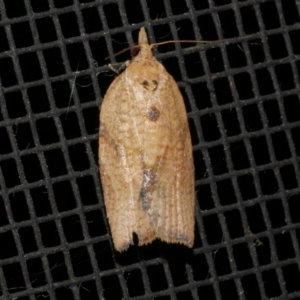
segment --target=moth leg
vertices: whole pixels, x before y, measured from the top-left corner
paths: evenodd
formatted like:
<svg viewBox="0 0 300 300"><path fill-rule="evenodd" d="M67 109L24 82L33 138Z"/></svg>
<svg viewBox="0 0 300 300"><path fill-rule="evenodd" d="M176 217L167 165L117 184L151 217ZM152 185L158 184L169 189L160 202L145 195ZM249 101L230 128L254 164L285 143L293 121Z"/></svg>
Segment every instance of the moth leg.
<svg viewBox="0 0 300 300"><path fill-rule="evenodd" d="M118 64L118 68L115 68L112 64L108 64L108 66L112 71L118 75L120 74L120 72L127 68L129 66L130 62L128 59L127 61L126 61L120 65L121 64Z"/></svg>

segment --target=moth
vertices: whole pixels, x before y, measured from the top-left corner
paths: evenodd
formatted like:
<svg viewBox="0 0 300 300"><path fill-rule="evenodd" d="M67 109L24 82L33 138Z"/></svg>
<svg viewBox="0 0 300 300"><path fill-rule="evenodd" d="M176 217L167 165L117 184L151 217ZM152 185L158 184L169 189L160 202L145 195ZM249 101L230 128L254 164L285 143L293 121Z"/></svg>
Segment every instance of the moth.
<svg viewBox="0 0 300 300"><path fill-rule="evenodd" d="M140 28L139 39L136 49L138 53L132 60L128 67L112 83L107 91L102 104L100 114L99 145L99 155L100 175L103 189L105 206L115 249L121 252L127 250L129 246L133 244L133 234L137 234L139 246L149 243L157 238L168 243L177 243L192 247L194 242L195 204L194 169L191 140L184 101L177 85L172 77L156 59L152 52L153 45L149 45L145 28Z"/></svg>

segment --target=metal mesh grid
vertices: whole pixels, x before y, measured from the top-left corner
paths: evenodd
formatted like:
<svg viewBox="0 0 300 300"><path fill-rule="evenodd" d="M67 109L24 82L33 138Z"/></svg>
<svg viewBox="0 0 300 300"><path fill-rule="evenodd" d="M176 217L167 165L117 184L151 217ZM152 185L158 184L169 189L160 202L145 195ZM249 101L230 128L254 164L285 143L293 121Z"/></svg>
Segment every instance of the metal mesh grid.
<svg viewBox="0 0 300 300"><path fill-rule="evenodd" d="M300 299L300 214L300 176L299 167L300 145L299 75L300 33L299 3L294 0L251 0L247 1L227 0L128 1L64 0L0 0L0 106L0 299L147 299ZM196 241L192 250L159 242L140 248L132 247L122 255L113 251L103 205L97 163L98 115L103 95L115 76L108 68L104 58L136 42L138 28L146 26L151 42L174 39L229 40L206 45L172 45L159 48L158 57L179 84L186 103L192 136L196 171L197 209ZM113 63L125 61L129 54L112 59Z"/></svg>

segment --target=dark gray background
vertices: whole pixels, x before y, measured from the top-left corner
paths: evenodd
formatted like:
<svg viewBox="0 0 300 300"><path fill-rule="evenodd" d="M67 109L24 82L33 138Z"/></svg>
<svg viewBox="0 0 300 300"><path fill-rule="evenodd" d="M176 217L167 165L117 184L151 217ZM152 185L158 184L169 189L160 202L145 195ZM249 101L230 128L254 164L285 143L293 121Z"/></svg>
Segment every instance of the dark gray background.
<svg viewBox="0 0 300 300"><path fill-rule="evenodd" d="M300 299L300 216L299 212L300 194L299 158L300 154L300 105L299 101L300 35L299 2L292 0L239 0L92 1L64 0L0 0L0 287L0 299L226 299ZM185 100L193 143L196 174L196 237L193 249L157 242L145 247L132 247L121 255L114 251L104 209L97 164L99 111L104 94L116 75L106 66L110 61L117 67L130 58L130 51L106 62L105 57L137 43L137 32L142 25L146 27L151 42L181 39L197 39L217 41L209 44L177 44L159 47L156 55L177 82Z"/></svg>

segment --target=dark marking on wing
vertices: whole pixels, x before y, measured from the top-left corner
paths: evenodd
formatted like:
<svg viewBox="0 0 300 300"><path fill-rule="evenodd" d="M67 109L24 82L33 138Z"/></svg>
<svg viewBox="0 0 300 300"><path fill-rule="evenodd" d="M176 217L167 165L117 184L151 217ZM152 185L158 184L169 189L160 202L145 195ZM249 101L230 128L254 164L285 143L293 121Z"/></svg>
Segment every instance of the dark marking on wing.
<svg viewBox="0 0 300 300"><path fill-rule="evenodd" d="M141 202L142 208L144 210L148 210L150 207L151 197L149 193L150 192L154 189L157 182L157 178L156 173L151 170L144 170L143 174L143 178L139 197Z"/></svg>
<svg viewBox="0 0 300 300"><path fill-rule="evenodd" d="M156 80L146 81L148 80L143 80L141 83L144 88L150 91L155 91L157 89L158 85L158 81Z"/></svg>
<svg viewBox="0 0 300 300"><path fill-rule="evenodd" d="M155 106L151 106L149 110L146 112L146 116L152 121L156 121L158 120L160 116L160 112Z"/></svg>

